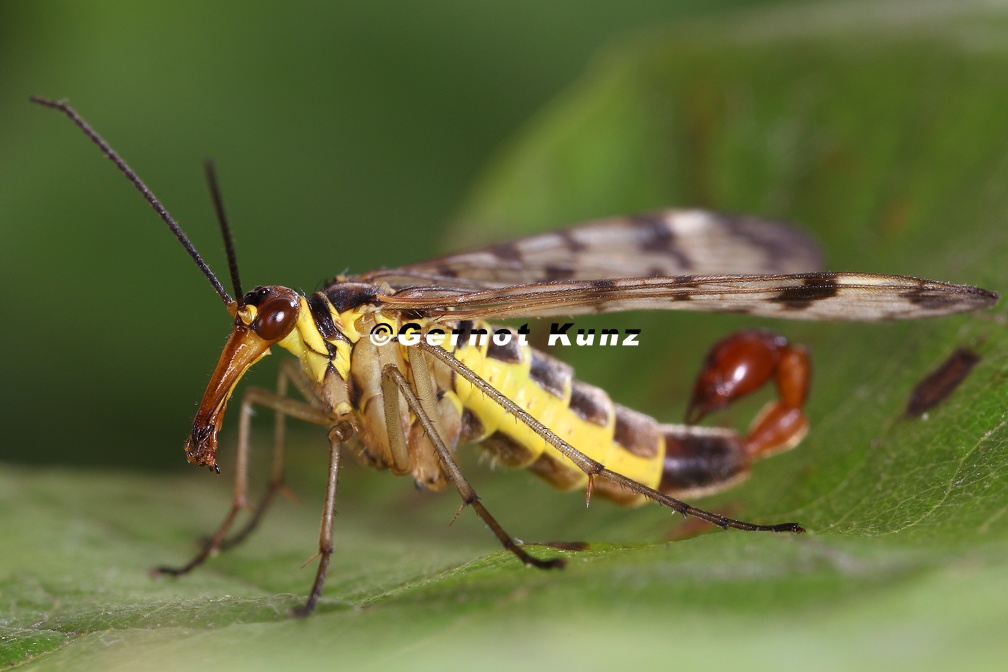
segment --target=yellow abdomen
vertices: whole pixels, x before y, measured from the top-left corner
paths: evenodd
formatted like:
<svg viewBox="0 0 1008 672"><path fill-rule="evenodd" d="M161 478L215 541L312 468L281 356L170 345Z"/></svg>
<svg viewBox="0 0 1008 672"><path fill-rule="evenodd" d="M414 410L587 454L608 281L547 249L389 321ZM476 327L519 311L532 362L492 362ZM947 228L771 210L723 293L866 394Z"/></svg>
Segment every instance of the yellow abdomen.
<svg viewBox="0 0 1008 672"><path fill-rule="evenodd" d="M613 403L601 389L576 381L571 367L518 342L517 334L514 329L509 343L499 346L489 336L474 344L462 338L455 352L456 358L575 448L614 471L652 488L657 488L662 476L664 445L658 423L650 417ZM466 439L479 442L502 463L511 467L529 469L560 489L587 488L588 477L534 431L460 377L455 377L454 390L467 416L463 423L468 429ZM598 477L593 484L593 492L623 504L640 503L644 498ZM474 328L495 331L483 323L475 323Z"/></svg>

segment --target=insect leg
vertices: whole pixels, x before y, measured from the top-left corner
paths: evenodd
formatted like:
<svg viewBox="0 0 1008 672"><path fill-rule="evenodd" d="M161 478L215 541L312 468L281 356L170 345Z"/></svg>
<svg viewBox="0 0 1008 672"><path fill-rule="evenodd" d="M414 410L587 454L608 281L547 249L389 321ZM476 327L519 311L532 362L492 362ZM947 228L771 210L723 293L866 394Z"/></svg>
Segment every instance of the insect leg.
<svg viewBox="0 0 1008 672"><path fill-rule="evenodd" d="M335 510L335 501L338 478L339 462L341 445L350 435L353 430L343 425L334 425L329 432L330 448L330 461L325 502L320 526L319 551L320 561L312 587L307 600L305 604L292 610L291 615L298 617L305 617L312 613L321 594L333 549L333 533Z"/></svg>
<svg viewBox="0 0 1008 672"><path fill-rule="evenodd" d="M693 395L687 410L687 423L694 424L711 412L723 408L732 402L753 392L773 379L778 393L778 400L767 405L753 422L744 443L745 452L752 457L761 457L794 447L807 434L808 422L802 410L808 391L811 374L811 368L807 351L800 346L790 345L784 337L766 330L743 330L730 335L711 348L696 382Z"/></svg>
<svg viewBox="0 0 1008 672"><path fill-rule="evenodd" d="M592 478L596 476L603 476L611 481L679 513L684 516L692 516L723 528L732 528L741 530L803 533L805 529L795 522L771 525L762 525L733 519L695 507L608 469L602 464L582 453L566 442L522 408L508 398L445 350L425 343L421 340L416 346L443 362L484 394L525 424Z"/></svg>
<svg viewBox="0 0 1008 672"><path fill-rule="evenodd" d="M470 506L491 530L505 548L525 564L545 569L562 567L567 563L561 558L543 560L528 554L514 538L508 534L483 505L475 491L465 478L457 464L451 451L444 442L438 431L434 421L427 411L403 374L396 366L389 364L384 367L382 373L382 388L388 416L397 417L400 392L428 434L443 464L449 478L456 487L463 501L463 507ZM405 442L405 438L397 424L389 427L389 442ZM414 377L426 375L426 366L413 370Z"/></svg>
<svg viewBox="0 0 1008 672"><path fill-rule="evenodd" d="M219 550L225 550L241 543L256 528L277 494L286 491L284 480L284 442L286 413L281 409L275 409L274 428L274 440L269 480L265 491L253 509L252 516L240 530L222 541L219 545ZM310 400L317 405L318 399L309 382L294 360L286 359L280 363L276 394L280 398L287 398L288 383L292 382L304 398ZM245 401L251 401L247 397L243 401L241 418L245 428L239 428L239 444L249 436L249 420L251 416L251 406L246 410Z"/></svg>
<svg viewBox="0 0 1008 672"><path fill-rule="evenodd" d="M273 410L280 416L291 416L312 424L331 425L334 420L328 413L305 402L300 402L261 388L248 388L243 395L240 416L235 471L235 480L231 506L223 521L213 535L205 541L197 554L183 566L159 566L152 570L152 574L177 576L187 573L204 562L220 549L231 546L239 542L254 528L262 514L260 509L254 510L250 528L242 530L225 545L228 533L240 511L249 507L247 497L248 454L251 419L254 406L261 406ZM297 385L297 376L291 376ZM307 394L307 398L314 398L313 394ZM278 457L274 453L274 465ZM268 499L273 499L267 490Z"/></svg>
<svg viewBox="0 0 1008 672"><path fill-rule="evenodd" d="M407 348L407 357L413 377L416 394L426 416L430 419L435 430L435 434L443 439L444 434L441 430L436 404L436 395L434 383L429 374L427 363L422 351L415 348Z"/></svg>

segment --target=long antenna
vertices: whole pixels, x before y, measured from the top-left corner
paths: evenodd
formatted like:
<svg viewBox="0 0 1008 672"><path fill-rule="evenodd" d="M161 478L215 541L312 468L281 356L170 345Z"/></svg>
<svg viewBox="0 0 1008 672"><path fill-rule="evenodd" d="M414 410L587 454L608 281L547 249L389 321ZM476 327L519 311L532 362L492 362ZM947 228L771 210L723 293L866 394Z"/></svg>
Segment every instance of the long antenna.
<svg viewBox="0 0 1008 672"><path fill-rule="evenodd" d="M236 256L232 236L219 187L213 162L207 158L204 162L205 173L211 195L224 242L232 283L239 309L244 305L244 295L241 288Z"/></svg>
<svg viewBox="0 0 1008 672"><path fill-rule="evenodd" d="M97 132L93 130L75 110L63 101L56 101L32 95L31 102L61 111L82 130L136 187L178 239L213 286L226 305L233 303L231 298L185 234L166 209L137 175ZM229 260L234 259L233 255L229 250Z"/></svg>

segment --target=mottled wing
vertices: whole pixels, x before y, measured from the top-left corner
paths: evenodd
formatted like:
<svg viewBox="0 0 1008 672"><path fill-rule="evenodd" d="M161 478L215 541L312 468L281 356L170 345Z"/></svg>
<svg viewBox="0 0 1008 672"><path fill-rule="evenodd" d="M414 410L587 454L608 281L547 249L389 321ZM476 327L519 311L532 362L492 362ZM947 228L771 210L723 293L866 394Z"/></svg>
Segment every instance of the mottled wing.
<svg viewBox="0 0 1008 672"><path fill-rule="evenodd" d="M447 316L453 319L568 316L581 314L638 310L682 310L743 313L769 317L816 320L877 320L931 317L988 308L998 302L998 294L980 288L900 276L848 273L807 273L791 275L698 275L694 276L564 281L517 285L480 291L469 291L432 287L407 289L390 295L378 295L375 302L384 310L419 311L428 316Z"/></svg>
<svg viewBox="0 0 1008 672"><path fill-rule="evenodd" d="M438 285L470 289L499 287L553 281L572 281L616 278L719 274L779 274L821 271L822 260L818 247L806 234L786 225L753 217L722 214L699 210L669 210L647 215L599 220L571 228L531 236L491 247L449 255L441 258L408 266L371 272L354 279L366 282L385 282L395 288Z"/></svg>

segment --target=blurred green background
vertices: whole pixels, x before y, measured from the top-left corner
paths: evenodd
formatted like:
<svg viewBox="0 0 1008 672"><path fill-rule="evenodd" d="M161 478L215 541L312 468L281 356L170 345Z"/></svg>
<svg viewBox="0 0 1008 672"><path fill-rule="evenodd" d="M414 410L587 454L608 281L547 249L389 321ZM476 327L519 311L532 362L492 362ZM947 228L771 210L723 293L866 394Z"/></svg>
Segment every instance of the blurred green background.
<svg viewBox="0 0 1008 672"><path fill-rule="evenodd" d="M443 229L453 220L475 177L528 119L581 73L611 41L700 15L709 16L756 3L691 1L433 2L158 3L94 2L2 3L0 17L0 279L6 292L0 375L5 385L0 408L0 461L184 468L180 445L230 326L215 294L147 205L64 117L26 103L29 94L66 98L116 147L178 219L219 275L228 274L202 177L202 158L215 158L236 237L244 285L285 284L308 292L335 274L415 261L453 248ZM248 381L271 386L275 363L255 369Z"/></svg>

